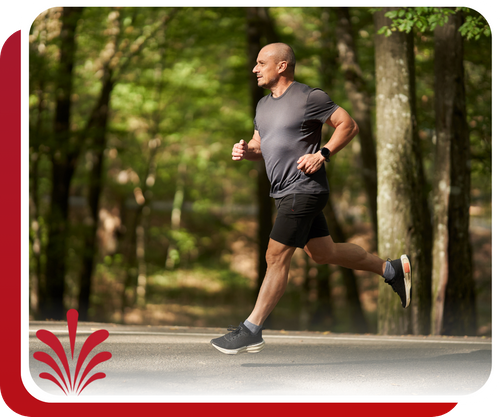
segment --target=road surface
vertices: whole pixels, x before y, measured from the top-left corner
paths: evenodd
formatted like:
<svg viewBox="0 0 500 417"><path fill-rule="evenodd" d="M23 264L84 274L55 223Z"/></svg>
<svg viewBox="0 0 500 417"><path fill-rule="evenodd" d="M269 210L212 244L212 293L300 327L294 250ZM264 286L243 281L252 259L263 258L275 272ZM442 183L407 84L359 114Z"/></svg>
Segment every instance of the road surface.
<svg viewBox="0 0 500 417"><path fill-rule="evenodd" d="M291 396L296 400L313 398L358 395L463 395L473 393L485 384L490 374L492 359L492 340L485 338L356 335L312 332L288 332L264 330L263 335L266 345L262 352L256 354L224 355L208 344L211 339L226 333L225 329L134 326L88 323L79 323L75 351L75 361L70 363L71 373L75 370L77 356L87 336L99 329L109 330L109 337L94 349L88 359L98 352L107 351L113 355L111 359L98 365L87 377L97 372L105 372L106 378L90 383L80 396L103 396L116 395L181 397L186 400L214 396L230 402L232 398L258 398L271 400L280 396ZM65 396L60 388L53 383L38 377L41 372L55 373L46 365L34 359L33 353L40 351L54 355L51 349L36 338L36 330L43 329L53 332L63 344L65 352L70 352L68 333L66 323L32 322L30 326L29 349L29 367L34 383L46 393Z"/></svg>

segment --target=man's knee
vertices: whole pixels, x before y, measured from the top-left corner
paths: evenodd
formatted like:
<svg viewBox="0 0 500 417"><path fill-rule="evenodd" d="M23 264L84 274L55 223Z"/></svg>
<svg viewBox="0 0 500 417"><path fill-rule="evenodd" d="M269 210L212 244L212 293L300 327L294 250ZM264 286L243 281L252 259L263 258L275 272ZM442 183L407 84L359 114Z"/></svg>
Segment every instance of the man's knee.
<svg viewBox="0 0 500 417"><path fill-rule="evenodd" d="M283 253L280 253L268 250L266 253L266 261L268 265L268 266L273 265L284 263L286 258Z"/></svg>
<svg viewBox="0 0 500 417"><path fill-rule="evenodd" d="M327 264L331 263L331 261L330 257L323 254L311 254L309 255L314 262L318 264Z"/></svg>
<svg viewBox="0 0 500 417"><path fill-rule="evenodd" d="M296 248L280 244L276 242L270 243L266 252L266 261L268 266L282 264L290 261L291 257L293 254Z"/></svg>
<svg viewBox="0 0 500 417"><path fill-rule="evenodd" d="M331 242L327 242L328 244L324 246L318 246L317 244L313 245L309 245L305 248L306 252L311 259L318 264L331 264L335 262L333 258L335 251L335 243Z"/></svg>

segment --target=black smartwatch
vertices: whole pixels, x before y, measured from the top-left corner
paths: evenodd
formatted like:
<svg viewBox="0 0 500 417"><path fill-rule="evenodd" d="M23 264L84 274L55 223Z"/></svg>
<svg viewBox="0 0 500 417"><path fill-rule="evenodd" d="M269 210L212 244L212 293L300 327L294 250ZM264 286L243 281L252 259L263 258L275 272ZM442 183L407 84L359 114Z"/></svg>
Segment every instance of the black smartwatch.
<svg viewBox="0 0 500 417"><path fill-rule="evenodd" d="M324 147L320 150L322 156L325 158L326 162L329 162L330 150L328 148Z"/></svg>

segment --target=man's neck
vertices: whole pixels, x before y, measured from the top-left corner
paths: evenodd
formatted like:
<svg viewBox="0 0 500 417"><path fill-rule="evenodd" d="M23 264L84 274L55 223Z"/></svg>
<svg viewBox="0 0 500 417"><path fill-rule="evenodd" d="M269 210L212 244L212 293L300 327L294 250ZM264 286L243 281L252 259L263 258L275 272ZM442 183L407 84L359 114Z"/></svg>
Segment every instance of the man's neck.
<svg viewBox="0 0 500 417"><path fill-rule="evenodd" d="M276 98L281 96L288 88L293 82L295 80L286 78L281 78L277 84L273 87L270 89L273 97Z"/></svg>

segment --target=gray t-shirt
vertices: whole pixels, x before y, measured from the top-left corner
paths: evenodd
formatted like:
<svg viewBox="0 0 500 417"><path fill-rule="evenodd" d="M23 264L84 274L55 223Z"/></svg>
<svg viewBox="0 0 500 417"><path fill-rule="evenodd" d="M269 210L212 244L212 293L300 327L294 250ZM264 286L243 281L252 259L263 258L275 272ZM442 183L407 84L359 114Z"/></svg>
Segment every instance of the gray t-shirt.
<svg viewBox="0 0 500 417"><path fill-rule="evenodd" d="M257 106L254 124L261 137L261 150L265 162L267 174L271 184L270 197L278 198L291 193L303 194L320 194L329 192L329 186L324 165L312 175L307 175L297 168L297 160L303 155L316 153L320 148L322 126L339 106L332 101L324 91L294 81L282 95L276 98L269 94L261 99Z"/></svg>

